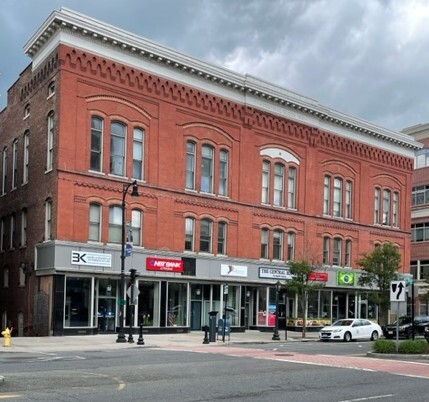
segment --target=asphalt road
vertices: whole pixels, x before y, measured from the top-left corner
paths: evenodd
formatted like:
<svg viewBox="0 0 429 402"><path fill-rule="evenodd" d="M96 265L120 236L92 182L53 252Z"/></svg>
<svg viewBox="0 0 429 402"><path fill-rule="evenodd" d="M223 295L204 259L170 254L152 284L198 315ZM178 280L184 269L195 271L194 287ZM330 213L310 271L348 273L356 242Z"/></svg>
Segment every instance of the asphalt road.
<svg viewBox="0 0 429 402"><path fill-rule="evenodd" d="M397 363L399 372L402 365L408 369L402 374L388 372L395 362L381 361L377 367L378 359L365 358L359 349L372 346L368 343L330 344L315 342L304 343L296 342L291 344L257 345L211 348L200 347L171 350L164 348L124 349L46 353L1 353L0 364L5 380L0 389L0 400L39 401L170 401L284 401L317 402L374 401L429 401L429 362ZM361 368L362 364L370 361L373 368Z"/></svg>

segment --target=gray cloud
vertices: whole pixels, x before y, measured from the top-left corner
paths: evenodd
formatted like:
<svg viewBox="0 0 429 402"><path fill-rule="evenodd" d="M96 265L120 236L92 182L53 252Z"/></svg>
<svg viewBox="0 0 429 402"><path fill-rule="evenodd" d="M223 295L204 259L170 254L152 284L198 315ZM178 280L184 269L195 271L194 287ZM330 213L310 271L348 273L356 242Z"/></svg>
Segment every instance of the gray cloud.
<svg viewBox="0 0 429 402"><path fill-rule="evenodd" d="M324 105L392 129L400 130L405 127L429 120L429 104L426 100L427 74L429 63L429 3L425 0L249 0L245 1L233 0L129 0L119 3L115 0L38 0L2 0L3 5L0 9L0 46L3 51L0 61L0 108L5 105L6 92L29 62L21 48L38 27L53 10L65 6L198 58L220 65L243 74L248 73L317 100Z"/></svg>

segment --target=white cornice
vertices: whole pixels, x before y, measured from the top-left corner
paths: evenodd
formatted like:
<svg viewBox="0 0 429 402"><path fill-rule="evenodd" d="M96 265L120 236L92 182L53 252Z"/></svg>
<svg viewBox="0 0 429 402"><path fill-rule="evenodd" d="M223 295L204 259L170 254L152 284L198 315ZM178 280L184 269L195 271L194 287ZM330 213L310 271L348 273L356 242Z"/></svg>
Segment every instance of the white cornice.
<svg viewBox="0 0 429 402"><path fill-rule="evenodd" d="M32 65L35 70L59 44L66 44L164 77L217 95L291 120L310 125L335 134L344 137L408 157L413 158L416 150L422 147L412 136L380 127L361 119L350 116L322 105L317 101L252 76L238 74L224 68L210 64L155 43L136 35L65 8L53 12L24 46L25 53L32 59Z"/></svg>

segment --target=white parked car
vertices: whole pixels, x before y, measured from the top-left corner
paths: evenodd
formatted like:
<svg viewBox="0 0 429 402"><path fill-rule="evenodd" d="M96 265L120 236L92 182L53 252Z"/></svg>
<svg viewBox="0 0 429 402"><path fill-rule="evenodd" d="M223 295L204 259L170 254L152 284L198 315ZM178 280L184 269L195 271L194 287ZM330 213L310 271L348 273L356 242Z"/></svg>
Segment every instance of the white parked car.
<svg viewBox="0 0 429 402"><path fill-rule="evenodd" d="M319 338L321 341L336 340L347 342L354 340L363 340L365 339L375 341L382 335L382 330L379 325L366 319L341 319L336 321L332 324L323 328L319 331Z"/></svg>

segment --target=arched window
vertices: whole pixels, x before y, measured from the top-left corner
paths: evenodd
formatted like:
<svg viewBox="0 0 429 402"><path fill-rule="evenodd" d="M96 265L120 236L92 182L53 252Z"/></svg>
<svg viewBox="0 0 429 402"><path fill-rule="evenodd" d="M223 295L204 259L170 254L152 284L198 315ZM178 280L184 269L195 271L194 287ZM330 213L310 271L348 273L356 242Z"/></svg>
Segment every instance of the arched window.
<svg viewBox="0 0 429 402"><path fill-rule="evenodd" d="M47 139L47 162L46 169L47 171L52 170L54 155L53 157L54 139L54 113L52 112L48 114L47 124L48 128Z"/></svg>
<svg viewBox="0 0 429 402"><path fill-rule="evenodd" d="M108 241L111 243L122 243L122 210L121 206L114 205L109 208L109 230Z"/></svg>
<svg viewBox="0 0 429 402"><path fill-rule="evenodd" d="M227 237L227 223L225 222L219 222L218 225L218 242L217 253L219 254L226 255L227 253L226 247Z"/></svg>
<svg viewBox="0 0 429 402"><path fill-rule="evenodd" d="M194 251L194 247L195 227L195 220L192 218L190 218L189 217L185 219L185 250L188 251Z"/></svg>
<svg viewBox="0 0 429 402"><path fill-rule="evenodd" d="M101 206L97 203L92 203L90 204L89 213L89 240L91 241L100 242L101 240L101 210L102 210Z"/></svg>
<svg viewBox="0 0 429 402"><path fill-rule="evenodd" d="M189 141L187 142L186 153L186 189L195 190L195 174L196 152L196 145L193 141Z"/></svg>
<svg viewBox="0 0 429 402"><path fill-rule="evenodd" d="M214 152L213 147L206 145L202 146L202 159L201 182L201 191L207 193L213 193L213 156Z"/></svg>
<svg viewBox="0 0 429 402"><path fill-rule="evenodd" d="M111 144L110 167L110 173L120 176L125 176L125 161L126 139L126 135L127 127L122 123L115 121L111 123Z"/></svg>
<svg viewBox="0 0 429 402"><path fill-rule="evenodd" d="M283 260L283 231L279 230L275 230L273 233L273 259L276 260Z"/></svg>
<svg viewBox="0 0 429 402"><path fill-rule="evenodd" d="M137 246L141 246L142 244L142 240L141 236L142 230L142 212L139 210L134 209L133 211L132 209L131 230L132 238L130 239L129 237L129 241L131 240L133 244Z"/></svg>
<svg viewBox="0 0 429 402"><path fill-rule="evenodd" d="M260 257L264 259L268 259L269 257L269 230L267 229L262 229L261 232L261 252Z"/></svg>
<svg viewBox="0 0 429 402"><path fill-rule="evenodd" d="M102 154L103 146L103 138L104 122L102 118L95 116L91 117L91 146L90 165L90 169L97 172L101 172L102 168L103 152Z"/></svg>
<svg viewBox="0 0 429 402"><path fill-rule="evenodd" d="M144 130L140 128L134 128L133 147L133 178L137 179L142 180L144 176L143 171L144 173Z"/></svg>
<svg viewBox="0 0 429 402"><path fill-rule="evenodd" d="M204 252L211 253L212 251L212 235L213 225L211 220L207 219L203 219L201 220L200 229L200 246L199 251Z"/></svg>

